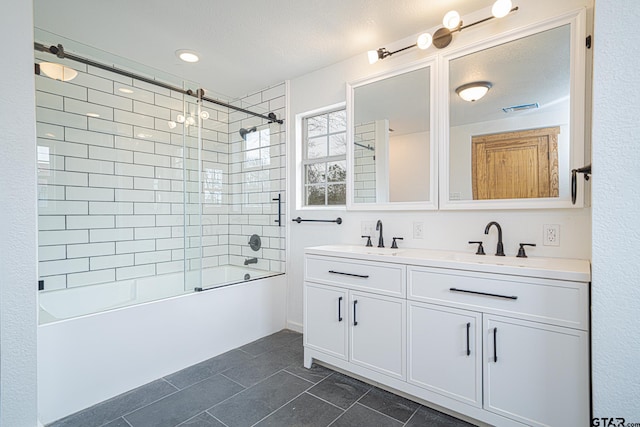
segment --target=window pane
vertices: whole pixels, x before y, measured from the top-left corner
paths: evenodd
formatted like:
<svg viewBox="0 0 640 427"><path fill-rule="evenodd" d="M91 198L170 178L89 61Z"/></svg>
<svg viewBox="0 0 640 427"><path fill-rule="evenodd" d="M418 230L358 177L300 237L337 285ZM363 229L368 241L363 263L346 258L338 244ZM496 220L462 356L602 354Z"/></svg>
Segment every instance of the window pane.
<svg viewBox="0 0 640 427"><path fill-rule="evenodd" d="M254 131L253 132L247 133L245 136L245 141L246 150L250 150L258 148L260 144L259 141L259 133L258 133Z"/></svg>
<svg viewBox="0 0 640 427"><path fill-rule="evenodd" d="M327 180L330 182L340 182L344 183L346 180L346 161L338 161L336 162L331 162L327 164L328 171L327 172Z"/></svg>
<svg viewBox="0 0 640 427"><path fill-rule="evenodd" d="M244 167L247 168L251 168L260 166L260 160L259 156L260 156L259 150L251 150L249 151L245 151L244 156L245 160L244 163Z"/></svg>
<svg viewBox="0 0 640 427"><path fill-rule="evenodd" d="M341 110L329 114L329 128L331 133L335 132L346 131L346 110Z"/></svg>
<svg viewBox="0 0 640 427"><path fill-rule="evenodd" d="M327 115L322 115L320 116L312 117L307 119L307 136L310 137L327 134L327 128L328 130L327 121Z"/></svg>
<svg viewBox="0 0 640 427"><path fill-rule="evenodd" d="M346 134L344 133L334 135L329 136L329 156L346 154Z"/></svg>
<svg viewBox="0 0 640 427"><path fill-rule="evenodd" d="M307 157L308 159L312 159L319 158L327 156L327 136L323 136L318 138L310 138L308 142Z"/></svg>
<svg viewBox="0 0 640 427"><path fill-rule="evenodd" d="M306 165L306 180L305 184L312 184L323 183L326 181L325 172L325 163L317 163L319 164Z"/></svg>
<svg viewBox="0 0 640 427"><path fill-rule="evenodd" d="M306 186L306 205L325 205L325 190L324 186Z"/></svg>
<svg viewBox="0 0 640 427"><path fill-rule="evenodd" d="M346 202L346 184L334 184L327 187L328 197L328 205L344 205Z"/></svg>

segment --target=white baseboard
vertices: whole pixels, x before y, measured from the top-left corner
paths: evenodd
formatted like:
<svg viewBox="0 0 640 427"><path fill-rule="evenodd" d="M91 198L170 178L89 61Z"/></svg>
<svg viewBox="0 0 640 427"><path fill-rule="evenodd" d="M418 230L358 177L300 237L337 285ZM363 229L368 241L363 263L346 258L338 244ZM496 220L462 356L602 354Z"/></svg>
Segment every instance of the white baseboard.
<svg viewBox="0 0 640 427"><path fill-rule="evenodd" d="M294 331L301 333L303 333L303 325L300 323L287 320L287 328Z"/></svg>

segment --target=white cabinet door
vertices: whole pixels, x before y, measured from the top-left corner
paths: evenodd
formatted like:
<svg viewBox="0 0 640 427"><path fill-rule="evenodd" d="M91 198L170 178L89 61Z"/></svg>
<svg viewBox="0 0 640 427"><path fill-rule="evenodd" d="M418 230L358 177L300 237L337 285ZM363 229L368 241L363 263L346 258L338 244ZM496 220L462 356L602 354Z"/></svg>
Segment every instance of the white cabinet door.
<svg viewBox="0 0 640 427"><path fill-rule="evenodd" d="M305 346L321 351L344 360L348 360L347 347L347 325L348 321L347 306L347 291L340 288L324 286L305 282L304 294L304 342Z"/></svg>
<svg viewBox="0 0 640 427"><path fill-rule="evenodd" d="M350 358L351 362L399 379L405 379L405 365L406 301L401 299L358 292L350 292Z"/></svg>
<svg viewBox="0 0 640 427"><path fill-rule="evenodd" d="M419 386L477 407L482 407L482 337L481 333L482 317L481 313L435 305L411 302L408 308L408 381Z"/></svg>
<svg viewBox="0 0 640 427"><path fill-rule="evenodd" d="M588 334L583 331L508 318L499 316L484 315L485 344L484 363L484 407L488 410L532 426L582 426L589 425L589 405Z"/></svg>

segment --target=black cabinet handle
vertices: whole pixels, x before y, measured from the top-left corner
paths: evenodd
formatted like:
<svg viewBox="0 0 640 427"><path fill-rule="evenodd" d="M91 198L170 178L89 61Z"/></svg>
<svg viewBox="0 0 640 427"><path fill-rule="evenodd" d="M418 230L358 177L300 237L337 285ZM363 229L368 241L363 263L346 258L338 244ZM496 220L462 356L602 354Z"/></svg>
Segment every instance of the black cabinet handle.
<svg viewBox="0 0 640 427"><path fill-rule="evenodd" d="M353 320L354 318L353 325L356 326L357 326L358 322L357 321L356 312L357 300L354 300L353 305Z"/></svg>
<svg viewBox="0 0 640 427"><path fill-rule="evenodd" d="M481 292L454 288L450 288L449 290L453 292L469 293L472 294L488 296L507 299L511 299L515 300L519 297L515 296L509 296L497 294Z"/></svg>
<svg viewBox="0 0 640 427"><path fill-rule="evenodd" d="M368 275L361 275L349 273L340 272L336 271L330 270L329 273L334 274L349 276L361 278L367 278L370 276Z"/></svg>
<svg viewBox="0 0 640 427"><path fill-rule="evenodd" d="M341 306L343 298L344 297L339 297L338 300L338 320L340 323L343 319L341 315Z"/></svg>
<svg viewBox="0 0 640 427"><path fill-rule="evenodd" d="M494 363L497 363L498 358L497 353L497 327L495 327L493 331L494 338L493 342L494 350Z"/></svg>
<svg viewBox="0 0 640 427"><path fill-rule="evenodd" d="M466 339L467 349L466 353L468 357L471 354L470 349L470 330L471 324L469 321L466 326Z"/></svg>

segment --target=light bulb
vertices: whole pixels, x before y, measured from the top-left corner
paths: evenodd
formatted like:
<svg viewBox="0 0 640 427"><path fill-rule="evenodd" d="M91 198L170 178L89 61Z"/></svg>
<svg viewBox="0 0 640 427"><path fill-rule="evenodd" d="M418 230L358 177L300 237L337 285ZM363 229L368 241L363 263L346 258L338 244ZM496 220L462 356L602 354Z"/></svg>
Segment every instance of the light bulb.
<svg viewBox="0 0 640 427"><path fill-rule="evenodd" d="M184 123L185 121L185 116L183 115L177 115L176 120L179 123Z"/></svg>
<svg viewBox="0 0 640 427"><path fill-rule="evenodd" d="M193 125L195 124L195 120L193 116L192 118L191 116L186 119L186 125L188 126Z"/></svg>
<svg viewBox="0 0 640 427"><path fill-rule="evenodd" d="M512 0L497 0L492 7L492 13L495 18L501 18L507 15L511 11L512 5Z"/></svg>
<svg viewBox="0 0 640 427"><path fill-rule="evenodd" d="M378 61L379 57L377 50L371 50L367 52L368 58L368 60L370 64L373 64Z"/></svg>
<svg viewBox="0 0 640 427"><path fill-rule="evenodd" d="M168 121L168 126L171 130L172 129L176 128L177 124L175 121Z"/></svg>
<svg viewBox="0 0 640 427"><path fill-rule="evenodd" d="M207 120L210 116L209 112L205 111L201 111L200 114L200 118L204 120Z"/></svg>
<svg viewBox="0 0 640 427"><path fill-rule="evenodd" d="M433 39L430 33L422 33L417 39L417 47L423 50L424 50L430 47L432 43Z"/></svg>
<svg viewBox="0 0 640 427"><path fill-rule="evenodd" d="M457 28L460 23L460 16L458 12L453 10L446 13L443 19L443 24L446 28L451 30Z"/></svg>

